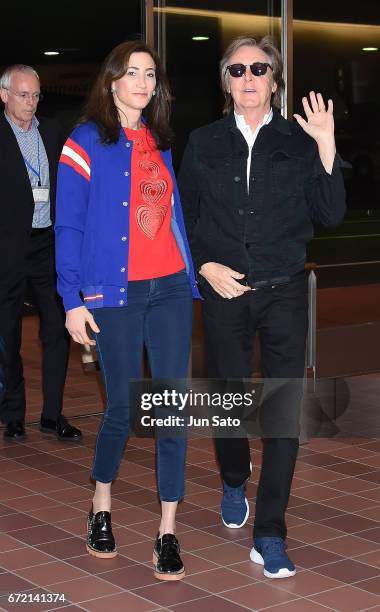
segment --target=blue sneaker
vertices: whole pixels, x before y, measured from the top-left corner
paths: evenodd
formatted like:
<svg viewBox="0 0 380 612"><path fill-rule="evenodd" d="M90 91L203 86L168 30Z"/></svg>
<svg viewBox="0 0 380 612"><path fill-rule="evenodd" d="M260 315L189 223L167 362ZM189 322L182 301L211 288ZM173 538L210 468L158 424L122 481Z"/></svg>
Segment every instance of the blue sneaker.
<svg viewBox="0 0 380 612"><path fill-rule="evenodd" d="M247 522L249 515L249 505L245 494L246 490L246 481L238 487L231 487L224 482L223 483L223 496L221 504L221 515L223 524L227 527L236 529L242 527Z"/></svg>
<svg viewBox="0 0 380 612"><path fill-rule="evenodd" d="M255 539L254 546L251 550L250 557L253 562L264 566L264 576L271 578L284 578L294 576L296 572L295 566L289 558L286 552L287 547L283 539L279 537L262 537Z"/></svg>

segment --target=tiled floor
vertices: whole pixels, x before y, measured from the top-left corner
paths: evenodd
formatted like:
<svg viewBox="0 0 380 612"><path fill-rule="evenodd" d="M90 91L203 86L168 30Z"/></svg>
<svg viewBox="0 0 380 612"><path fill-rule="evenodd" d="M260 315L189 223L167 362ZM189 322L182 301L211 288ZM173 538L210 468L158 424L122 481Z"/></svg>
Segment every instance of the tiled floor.
<svg viewBox="0 0 380 612"><path fill-rule="evenodd" d="M39 432L35 424L28 424L26 440L22 443L0 441L0 609L5 610L47 610L51 609L134 612L160 610L191 612L232 612L240 610L272 610L295 612L380 610L380 438L316 438L301 448L288 513L289 551L299 570L294 578L276 581L264 579L261 568L249 561L254 503L260 456L259 442L252 442L252 457L255 469L247 490L252 510L249 524L239 530L230 530L222 526L219 515L220 487L211 441L190 439L187 466L187 495L179 510L177 527L186 567L186 578L179 583L163 584L154 579L151 565L152 543L158 526L159 510L156 496L153 441L145 439L131 439L114 489L113 520L119 551L118 557L112 560L97 560L86 553L84 540L86 518L92 491L89 475L99 417L92 415L75 419L85 435L80 444L64 444ZM78 352L73 351L65 403L65 414L98 412L102 404L95 377L82 375ZM33 342L36 322L31 318L26 324L24 349L28 387L28 421L36 421L39 413L38 364ZM35 596L51 593L64 594L66 602L48 603L8 603L8 593L20 593Z"/></svg>
<svg viewBox="0 0 380 612"><path fill-rule="evenodd" d="M264 578L261 569L249 561L252 518L242 530L229 530L221 525L218 509L220 488L210 440L191 440L189 444L186 500L179 506L178 529L188 576L180 583L162 584L154 581L151 564L152 543L158 522L158 506L155 491L153 442L149 440L131 440L114 491L113 519L120 555L114 560L97 560L86 554L84 543L86 514L91 496L89 469L99 417L88 417L81 420L84 437L83 443L67 445L41 435L34 425L28 427L28 438L22 443L1 442L0 455L0 568L0 591L30 594L64 593L65 603L28 604L27 609L44 610L60 608L104 611L109 606L119 611L178 610L201 611L213 608L221 611L274 609L305 612L326 609L342 611L380 609L380 491L378 483L367 477L380 474L380 442L373 439L316 439L301 448L288 515L290 553L299 568L295 578L273 582ZM257 469L247 489L253 514L257 475ZM5 594L0 599L1 608L7 610L25 609L26 604L10 604ZM255 467L261 463L258 442L251 444ZM354 476L342 468L349 465Z"/></svg>

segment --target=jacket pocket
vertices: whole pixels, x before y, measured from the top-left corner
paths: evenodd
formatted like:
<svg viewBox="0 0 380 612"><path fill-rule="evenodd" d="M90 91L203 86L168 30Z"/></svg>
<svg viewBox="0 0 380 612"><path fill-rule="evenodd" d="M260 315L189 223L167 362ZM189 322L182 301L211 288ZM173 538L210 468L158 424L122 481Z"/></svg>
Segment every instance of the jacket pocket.
<svg viewBox="0 0 380 612"><path fill-rule="evenodd" d="M198 163L201 190L205 193L217 198L221 195L224 181L226 180L226 176L231 170L231 159L225 156L202 156L199 160L199 165Z"/></svg>
<svg viewBox="0 0 380 612"><path fill-rule="evenodd" d="M272 155L271 160L272 188L274 193L280 195L280 197L285 195L290 196L297 194L302 186L302 158L294 157L283 151L278 151Z"/></svg>

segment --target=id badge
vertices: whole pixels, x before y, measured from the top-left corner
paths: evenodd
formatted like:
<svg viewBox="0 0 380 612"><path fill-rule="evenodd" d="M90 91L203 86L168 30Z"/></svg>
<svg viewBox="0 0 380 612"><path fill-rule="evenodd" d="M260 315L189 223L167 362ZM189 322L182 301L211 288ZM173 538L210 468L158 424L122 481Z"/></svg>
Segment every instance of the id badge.
<svg viewBox="0 0 380 612"><path fill-rule="evenodd" d="M48 203L49 201L49 188L37 187L33 187L33 194L34 202L37 203Z"/></svg>

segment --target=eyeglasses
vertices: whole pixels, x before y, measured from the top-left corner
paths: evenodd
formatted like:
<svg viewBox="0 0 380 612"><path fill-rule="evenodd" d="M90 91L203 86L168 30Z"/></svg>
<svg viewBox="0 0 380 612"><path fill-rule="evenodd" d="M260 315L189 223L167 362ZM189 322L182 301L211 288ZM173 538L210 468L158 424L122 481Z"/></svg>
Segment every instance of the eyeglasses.
<svg viewBox="0 0 380 612"><path fill-rule="evenodd" d="M255 62L250 65L246 65L239 63L228 65L226 68L226 73L228 69L231 76L236 78L241 77L245 74L247 67L250 67L251 73L255 76L262 76L266 74L268 66L273 71L272 66L268 63L259 62Z"/></svg>
<svg viewBox="0 0 380 612"><path fill-rule="evenodd" d="M8 88L4 87L3 89L5 89L23 101L26 101L30 99L34 102L42 101L43 99L43 95L40 91L40 93L36 93L30 94L26 92L17 93Z"/></svg>

